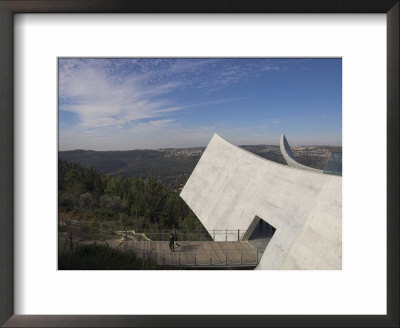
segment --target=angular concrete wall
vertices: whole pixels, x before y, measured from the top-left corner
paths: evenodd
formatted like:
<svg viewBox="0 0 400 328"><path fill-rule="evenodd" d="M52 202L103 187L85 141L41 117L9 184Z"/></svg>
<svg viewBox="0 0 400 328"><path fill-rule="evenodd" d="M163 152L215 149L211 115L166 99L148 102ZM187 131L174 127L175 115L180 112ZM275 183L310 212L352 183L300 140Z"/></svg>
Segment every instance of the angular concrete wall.
<svg viewBox="0 0 400 328"><path fill-rule="evenodd" d="M321 174L323 174L323 170L321 170L309 167L301 164L297 162L284 134L281 135L280 144L280 149L283 156L287 164L292 167L305 170L317 172Z"/></svg>
<svg viewBox="0 0 400 328"><path fill-rule="evenodd" d="M267 247L258 267L260 269L341 269L342 247L342 227L341 223L342 204L341 177L321 174L289 167L264 159L231 144L215 134L206 149L180 195L199 218L208 231L230 229L247 229L256 215L276 228L276 232ZM225 236L215 237L224 240Z"/></svg>

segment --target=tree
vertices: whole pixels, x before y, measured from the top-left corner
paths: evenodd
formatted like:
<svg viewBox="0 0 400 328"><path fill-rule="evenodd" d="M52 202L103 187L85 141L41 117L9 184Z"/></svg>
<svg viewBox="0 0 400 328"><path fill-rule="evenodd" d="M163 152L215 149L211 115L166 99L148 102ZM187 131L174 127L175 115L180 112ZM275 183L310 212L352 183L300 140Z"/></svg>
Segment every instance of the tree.
<svg viewBox="0 0 400 328"><path fill-rule="evenodd" d="M122 176L117 176L119 177L113 177L108 180L105 190L104 189L105 194L115 196L123 197L124 193L126 193L128 189L128 186L127 179Z"/></svg>
<svg viewBox="0 0 400 328"><path fill-rule="evenodd" d="M90 193L85 193L80 195L80 200L79 200L81 208L90 209L92 208L94 204L94 200L92 194Z"/></svg>
<svg viewBox="0 0 400 328"><path fill-rule="evenodd" d="M74 195L70 193L61 193L59 199L59 205L60 205L69 209L73 209L75 206L76 201Z"/></svg>
<svg viewBox="0 0 400 328"><path fill-rule="evenodd" d="M153 176L150 176L145 186L144 194L145 212L148 217L151 221L151 222L155 223L159 217L156 215L162 212L162 205L164 201L165 197L165 192L163 188L162 184L158 183Z"/></svg>
<svg viewBox="0 0 400 328"><path fill-rule="evenodd" d="M104 195L100 197L100 205L101 207L111 211L115 214L114 215L121 211L122 207L122 202L120 197L116 196L114 196Z"/></svg>

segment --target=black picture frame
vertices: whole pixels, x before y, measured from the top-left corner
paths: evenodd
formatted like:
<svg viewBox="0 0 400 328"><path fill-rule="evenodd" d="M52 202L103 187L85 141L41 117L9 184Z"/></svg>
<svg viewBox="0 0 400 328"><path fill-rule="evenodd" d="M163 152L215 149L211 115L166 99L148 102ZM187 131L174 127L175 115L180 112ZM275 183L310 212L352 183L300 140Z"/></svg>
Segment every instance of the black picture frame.
<svg viewBox="0 0 400 328"><path fill-rule="evenodd" d="M25 1L13 0L0 0L0 185L0 324L6 327L188 327L313 327L399 327L399 144L399 0L271 0L267 1L253 0L205 0L199 1L177 0L94 0L90 1L76 0L29 0ZM13 206L13 166L13 30L13 17L15 13L385 13L387 17L387 315L291 315L287 316L279 315L226 316L222 315L205 316L171 315L167 316L145 315L90 316L86 315L14 315L13 304Z"/></svg>

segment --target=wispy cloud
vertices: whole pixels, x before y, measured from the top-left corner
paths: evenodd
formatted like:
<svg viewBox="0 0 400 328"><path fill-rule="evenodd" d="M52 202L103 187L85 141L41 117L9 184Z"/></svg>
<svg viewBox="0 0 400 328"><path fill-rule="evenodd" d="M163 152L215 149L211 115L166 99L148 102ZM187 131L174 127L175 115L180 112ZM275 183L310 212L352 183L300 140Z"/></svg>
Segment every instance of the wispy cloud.
<svg viewBox="0 0 400 328"><path fill-rule="evenodd" d="M178 111L184 108L168 100L159 97L171 92L180 86L178 81L167 81L159 83L151 83L150 74L143 72L132 72L116 74L110 70L109 63L101 63L89 60L70 63L74 60L61 60L59 75L59 95L60 109L78 114L81 127L92 128L111 126L122 126L143 119L159 117L161 113Z"/></svg>
<svg viewBox="0 0 400 328"><path fill-rule="evenodd" d="M151 126L158 127L162 127L169 126L176 120L170 119L165 119L161 120L155 120L149 121L149 123Z"/></svg>
<svg viewBox="0 0 400 328"><path fill-rule="evenodd" d="M167 59L70 59L66 58L59 61L59 109L77 114L79 123L82 128L102 128L111 126L116 128L127 127L145 119L153 119L164 120L174 113L193 107L205 106L237 100L240 98L225 98L209 100L209 94L227 86L246 80L250 76L254 76L261 70L278 70L280 66L256 62L249 62L244 65L235 64L234 59L221 62L215 59L183 59L179 60ZM176 92L184 93L186 89L202 89L206 100L199 96L197 100L182 102L177 99Z"/></svg>

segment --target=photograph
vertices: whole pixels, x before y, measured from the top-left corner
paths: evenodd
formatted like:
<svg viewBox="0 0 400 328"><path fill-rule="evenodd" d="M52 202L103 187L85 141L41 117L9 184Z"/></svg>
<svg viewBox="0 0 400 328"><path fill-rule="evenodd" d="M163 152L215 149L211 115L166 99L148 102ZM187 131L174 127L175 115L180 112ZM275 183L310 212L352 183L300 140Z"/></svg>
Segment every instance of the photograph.
<svg viewBox="0 0 400 328"><path fill-rule="evenodd" d="M342 58L212 58L173 57L169 58L59 57L57 61L58 107L58 251L58 270L342 270Z"/></svg>

